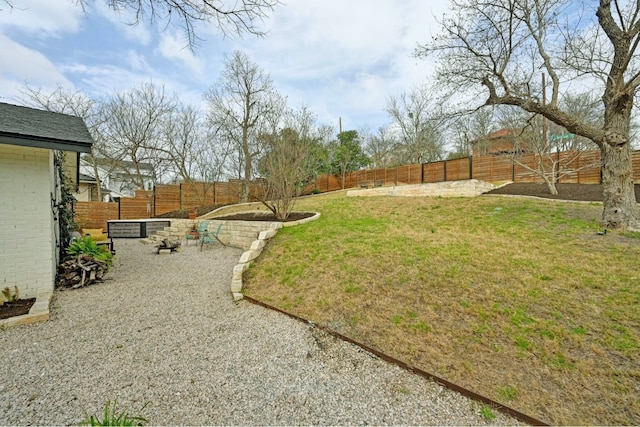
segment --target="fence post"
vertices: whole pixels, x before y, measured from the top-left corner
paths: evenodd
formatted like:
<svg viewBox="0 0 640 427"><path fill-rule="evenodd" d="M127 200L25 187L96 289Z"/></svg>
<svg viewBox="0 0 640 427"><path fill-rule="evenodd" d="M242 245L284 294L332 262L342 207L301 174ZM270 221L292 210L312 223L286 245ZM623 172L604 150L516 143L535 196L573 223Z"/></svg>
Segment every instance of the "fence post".
<svg viewBox="0 0 640 427"><path fill-rule="evenodd" d="M426 163L421 163L421 184L424 184L424 164Z"/></svg>
<svg viewBox="0 0 640 427"><path fill-rule="evenodd" d="M446 158L443 162L443 182L447 182L447 161Z"/></svg>
<svg viewBox="0 0 640 427"><path fill-rule="evenodd" d="M179 186L179 208L181 211L183 207L182 198L182 183L180 183Z"/></svg>
<svg viewBox="0 0 640 427"><path fill-rule="evenodd" d="M469 157L469 179L473 179L473 157L471 154Z"/></svg>
<svg viewBox="0 0 640 427"><path fill-rule="evenodd" d="M554 179L558 184L560 181L560 170L559 172L560 166L560 156L559 147L557 147L556 150L557 170L555 167L553 171L554 175ZM578 184L579 182L579 170L578 172Z"/></svg>
<svg viewBox="0 0 640 427"><path fill-rule="evenodd" d="M396 166L395 171L396 172L395 175L396 175L395 178L395 186L398 186L398 166Z"/></svg>

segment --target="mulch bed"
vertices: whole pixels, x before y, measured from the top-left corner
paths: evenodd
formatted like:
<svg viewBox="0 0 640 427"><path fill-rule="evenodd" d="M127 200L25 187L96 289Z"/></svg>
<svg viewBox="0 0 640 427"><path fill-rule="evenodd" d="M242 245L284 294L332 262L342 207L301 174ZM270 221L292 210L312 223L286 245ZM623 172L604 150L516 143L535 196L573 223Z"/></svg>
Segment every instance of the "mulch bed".
<svg viewBox="0 0 640 427"><path fill-rule="evenodd" d="M312 212L292 212L285 221L282 221L276 218L272 213L268 212L263 213L259 212L246 212L244 213L233 214L229 215L220 217L216 217L215 220L232 220L255 221L286 222L290 222L299 220L307 218L312 216L315 214Z"/></svg>
<svg viewBox="0 0 640 427"><path fill-rule="evenodd" d="M557 196L550 194L546 184L530 183L513 183L491 191L485 194L527 195L544 198L581 201L588 201L603 202L603 186L599 184L583 184L561 183L556 185L558 192ZM635 187L636 200L640 201L640 184L636 184Z"/></svg>
<svg viewBox="0 0 640 427"><path fill-rule="evenodd" d="M35 302L37 298L30 298L28 299L20 299L10 302L6 302L0 306L0 319L5 319L26 314L27 314Z"/></svg>

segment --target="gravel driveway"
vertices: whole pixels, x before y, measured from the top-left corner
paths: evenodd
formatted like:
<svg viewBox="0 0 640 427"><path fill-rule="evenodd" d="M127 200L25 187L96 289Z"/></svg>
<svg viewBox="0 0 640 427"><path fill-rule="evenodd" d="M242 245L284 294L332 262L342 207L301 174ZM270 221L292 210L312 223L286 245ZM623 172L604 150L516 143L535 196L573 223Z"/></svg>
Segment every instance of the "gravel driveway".
<svg viewBox="0 0 640 427"><path fill-rule="evenodd" d="M134 240L117 239L115 243L117 257L109 280L86 288L55 293L51 321L39 324L9 328L0 332L0 425L50 425L77 424L89 415L101 413L107 401L117 399L118 407L146 417L151 425L201 425L420 424L484 425L487 421L479 415L481 405L377 358L362 350L285 316L246 302L233 304L229 290L232 269L241 254L240 249L213 247L201 251L193 245L171 255L156 255L153 247ZM493 423L514 425L518 422L493 411L497 416Z"/></svg>

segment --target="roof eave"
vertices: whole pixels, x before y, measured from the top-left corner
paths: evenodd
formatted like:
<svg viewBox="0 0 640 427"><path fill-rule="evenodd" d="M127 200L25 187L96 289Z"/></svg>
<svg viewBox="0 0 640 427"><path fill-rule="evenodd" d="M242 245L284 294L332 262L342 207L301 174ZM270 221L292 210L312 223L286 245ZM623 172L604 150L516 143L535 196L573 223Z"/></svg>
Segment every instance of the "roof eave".
<svg viewBox="0 0 640 427"><path fill-rule="evenodd" d="M85 153L91 153L92 142L63 140L34 136L26 136L17 134L13 134L4 132L0 132L0 144L5 144L22 146L49 149L55 150L76 152Z"/></svg>

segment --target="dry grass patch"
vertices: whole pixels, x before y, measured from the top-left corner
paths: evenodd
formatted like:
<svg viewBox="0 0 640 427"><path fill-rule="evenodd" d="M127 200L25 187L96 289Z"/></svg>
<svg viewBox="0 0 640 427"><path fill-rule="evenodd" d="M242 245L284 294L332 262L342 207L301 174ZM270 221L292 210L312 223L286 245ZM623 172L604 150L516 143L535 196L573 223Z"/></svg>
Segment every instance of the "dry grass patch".
<svg viewBox="0 0 640 427"><path fill-rule="evenodd" d="M299 202L296 208L322 212L321 220L282 230L246 275L246 294L334 329L393 356L553 424L640 424L640 404L637 398L640 387L639 325L640 275L636 260L640 259L640 240L636 234L610 233L605 236L596 235L601 206L506 198L347 198L342 195L312 197Z"/></svg>

